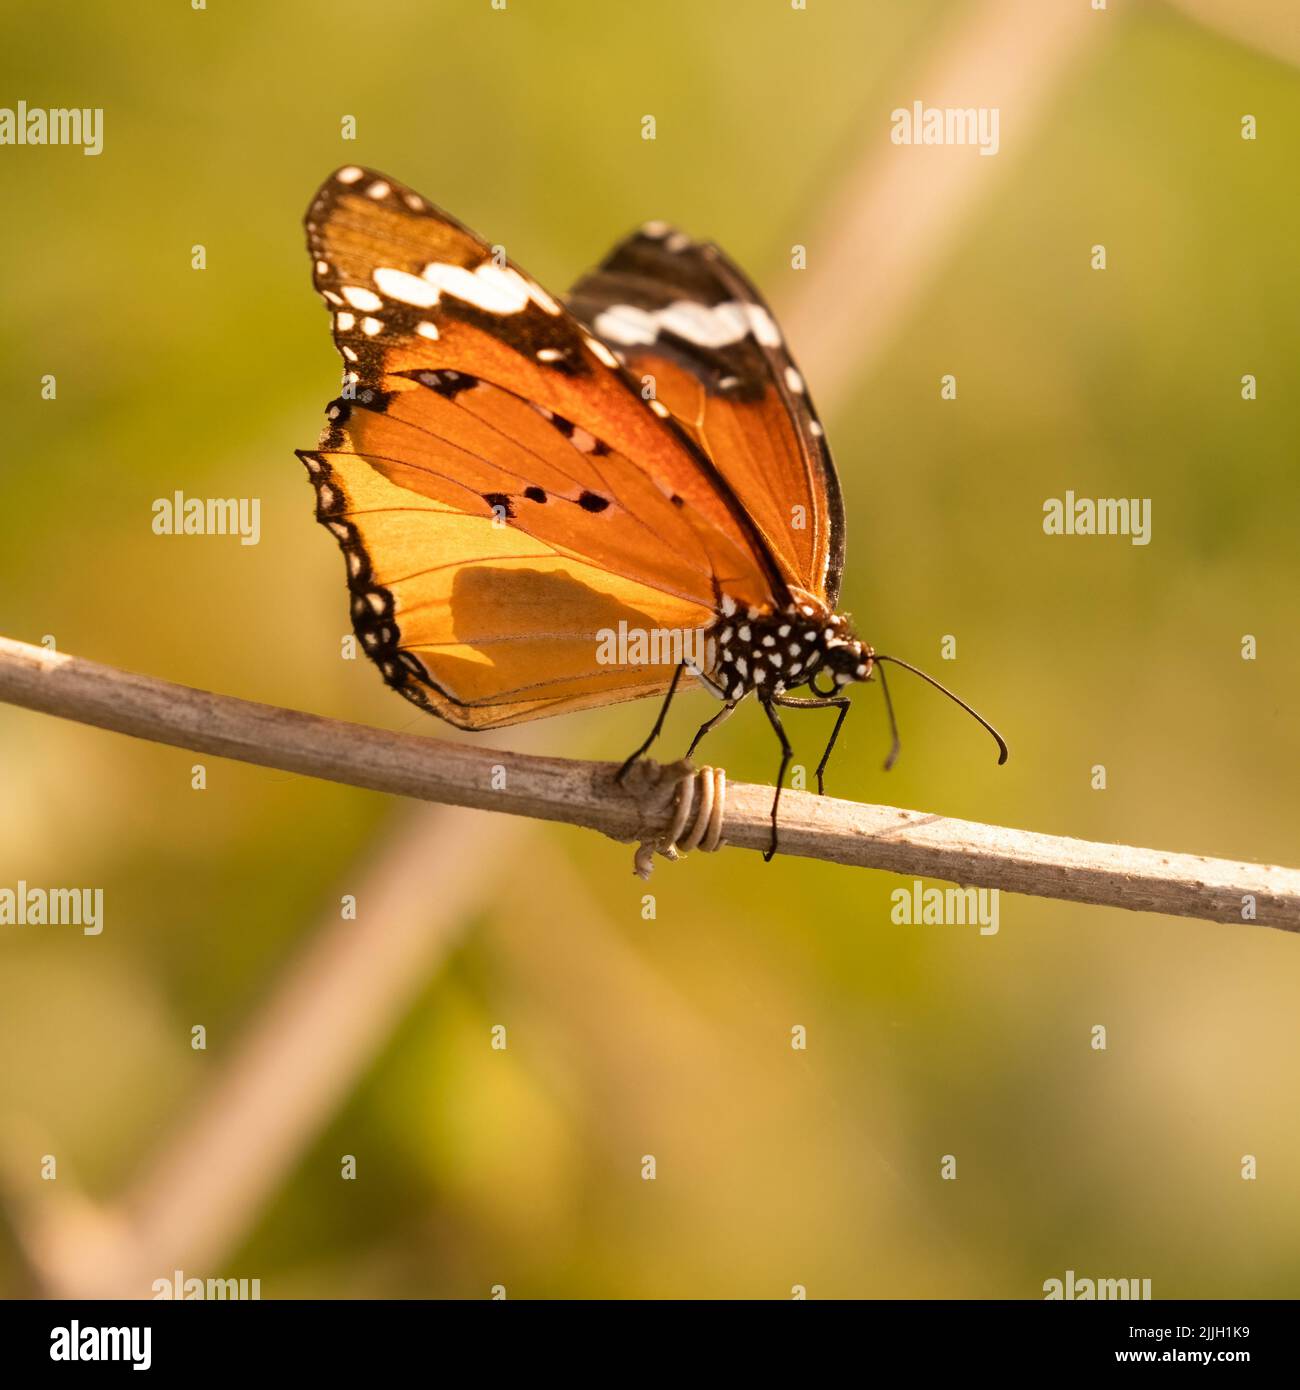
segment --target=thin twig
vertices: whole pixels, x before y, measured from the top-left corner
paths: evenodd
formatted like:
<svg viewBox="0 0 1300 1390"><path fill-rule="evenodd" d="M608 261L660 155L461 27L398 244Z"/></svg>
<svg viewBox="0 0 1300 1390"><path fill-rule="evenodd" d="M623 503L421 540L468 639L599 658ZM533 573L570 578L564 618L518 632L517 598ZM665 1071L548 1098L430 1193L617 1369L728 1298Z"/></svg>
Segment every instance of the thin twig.
<svg viewBox="0 0 1300 1390"><path fill-rule="evenodd" d="M0 700L149 740L397 795L589 827L623 841L655 841L666 831L681 764L665 770L650 763L622 787L613 780L614 764L546 758L385 731L206 692L0 638ZM785 854L1045 897L1230 922L1246 922L1300 931L1300 871L1058 837L882 806L852 803L791 791L781 802L781 850ZM769 843L771 788L730 782L722 833L728 845L761 850Z"/></svg>

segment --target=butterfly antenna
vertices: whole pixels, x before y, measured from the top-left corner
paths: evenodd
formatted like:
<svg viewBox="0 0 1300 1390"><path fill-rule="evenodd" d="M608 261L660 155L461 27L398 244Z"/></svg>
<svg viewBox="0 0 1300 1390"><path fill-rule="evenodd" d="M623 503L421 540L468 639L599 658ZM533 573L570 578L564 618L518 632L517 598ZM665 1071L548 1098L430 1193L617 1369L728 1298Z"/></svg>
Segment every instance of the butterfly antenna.
<svg viewBox="0 0 1300 1390"><path fill-rule="evenodd" d="M888 771L892 769L901 750L901 743L893 706L883 668L879 672L882 691L884 697L892 738L892 745L884 764L884 770Z"/></svg>
<svg viewBox="0 0 1300 1390"><path fill-rule="evenodd" d="M987 730L996 742L1000 751L998 765L1005 764L1009 756L1009 749L1001 734L969 704L928 674L900 658L875 653L874 662L892 662L917 675L959 706ZM883 670L880 675L893 736L893 747L885 765L887 769L891 767L899 752L899 739Z"/></svg>

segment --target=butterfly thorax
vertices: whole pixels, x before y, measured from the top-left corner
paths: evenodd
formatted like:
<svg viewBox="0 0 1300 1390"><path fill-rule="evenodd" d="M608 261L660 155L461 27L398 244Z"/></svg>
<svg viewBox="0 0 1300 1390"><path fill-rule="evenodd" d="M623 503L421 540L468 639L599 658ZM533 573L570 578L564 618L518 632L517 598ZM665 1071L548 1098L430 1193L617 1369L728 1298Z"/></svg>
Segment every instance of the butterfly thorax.
<svg viewBox="0 0 1300 1390"><path fill-rule="evenodd" d="M724 595L718 616L705 633L710 662L707 679L721 697L733 702L753 691L763 700L808 683L823 672L823 683L833 694L849 682L869 679L875 653L855 636L846 617L811 603L797 603L785 608L765 611L742 605Z"/></svg>

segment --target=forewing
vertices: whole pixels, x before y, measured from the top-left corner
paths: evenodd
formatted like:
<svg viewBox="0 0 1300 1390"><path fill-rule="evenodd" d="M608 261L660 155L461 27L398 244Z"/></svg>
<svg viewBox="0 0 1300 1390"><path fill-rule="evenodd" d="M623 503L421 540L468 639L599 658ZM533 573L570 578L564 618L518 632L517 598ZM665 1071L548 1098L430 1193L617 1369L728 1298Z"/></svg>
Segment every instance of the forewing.
<svg viewBox="0 0 1300 1390"><path fill-rule="evenodd" d="M723 593L763 608L785 599L780 571L718 471L662 404L644 401L607 348L509 260L411 190L376 172L348 166L323 185L306 218L316 285L330 307L346 378L317 449L303 454L317 487L318 517L335 533L347 557L356 631L390 682L411 698L463 726L481 727L654 692L671 676L672 664L612 668L596 660L599 635L621 622L686 630L707 624Z"/></svg>

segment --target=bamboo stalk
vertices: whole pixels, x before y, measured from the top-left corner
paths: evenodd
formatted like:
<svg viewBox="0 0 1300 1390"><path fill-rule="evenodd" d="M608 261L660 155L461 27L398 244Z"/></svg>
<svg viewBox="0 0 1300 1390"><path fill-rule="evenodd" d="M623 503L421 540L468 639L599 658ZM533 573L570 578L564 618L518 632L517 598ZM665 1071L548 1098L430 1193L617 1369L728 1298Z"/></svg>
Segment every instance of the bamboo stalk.
<svg viewBox="0 0 1300 1390"><path fill-rule="evenodd" d="M411 798L584 826L623 841L660 842L672 819L674 795L685 765L642 764L622 787L613 780L614 764L549 758L391 732L207 692L0 638L0 700L152 741ZM1300 931L1300 870L1093 842L959 820L934 814L787 791L782 797L780 841L783 854L1049 898ZM722 833L728 845L762 850L769 844L772 788L729 782Z"/></svg>

